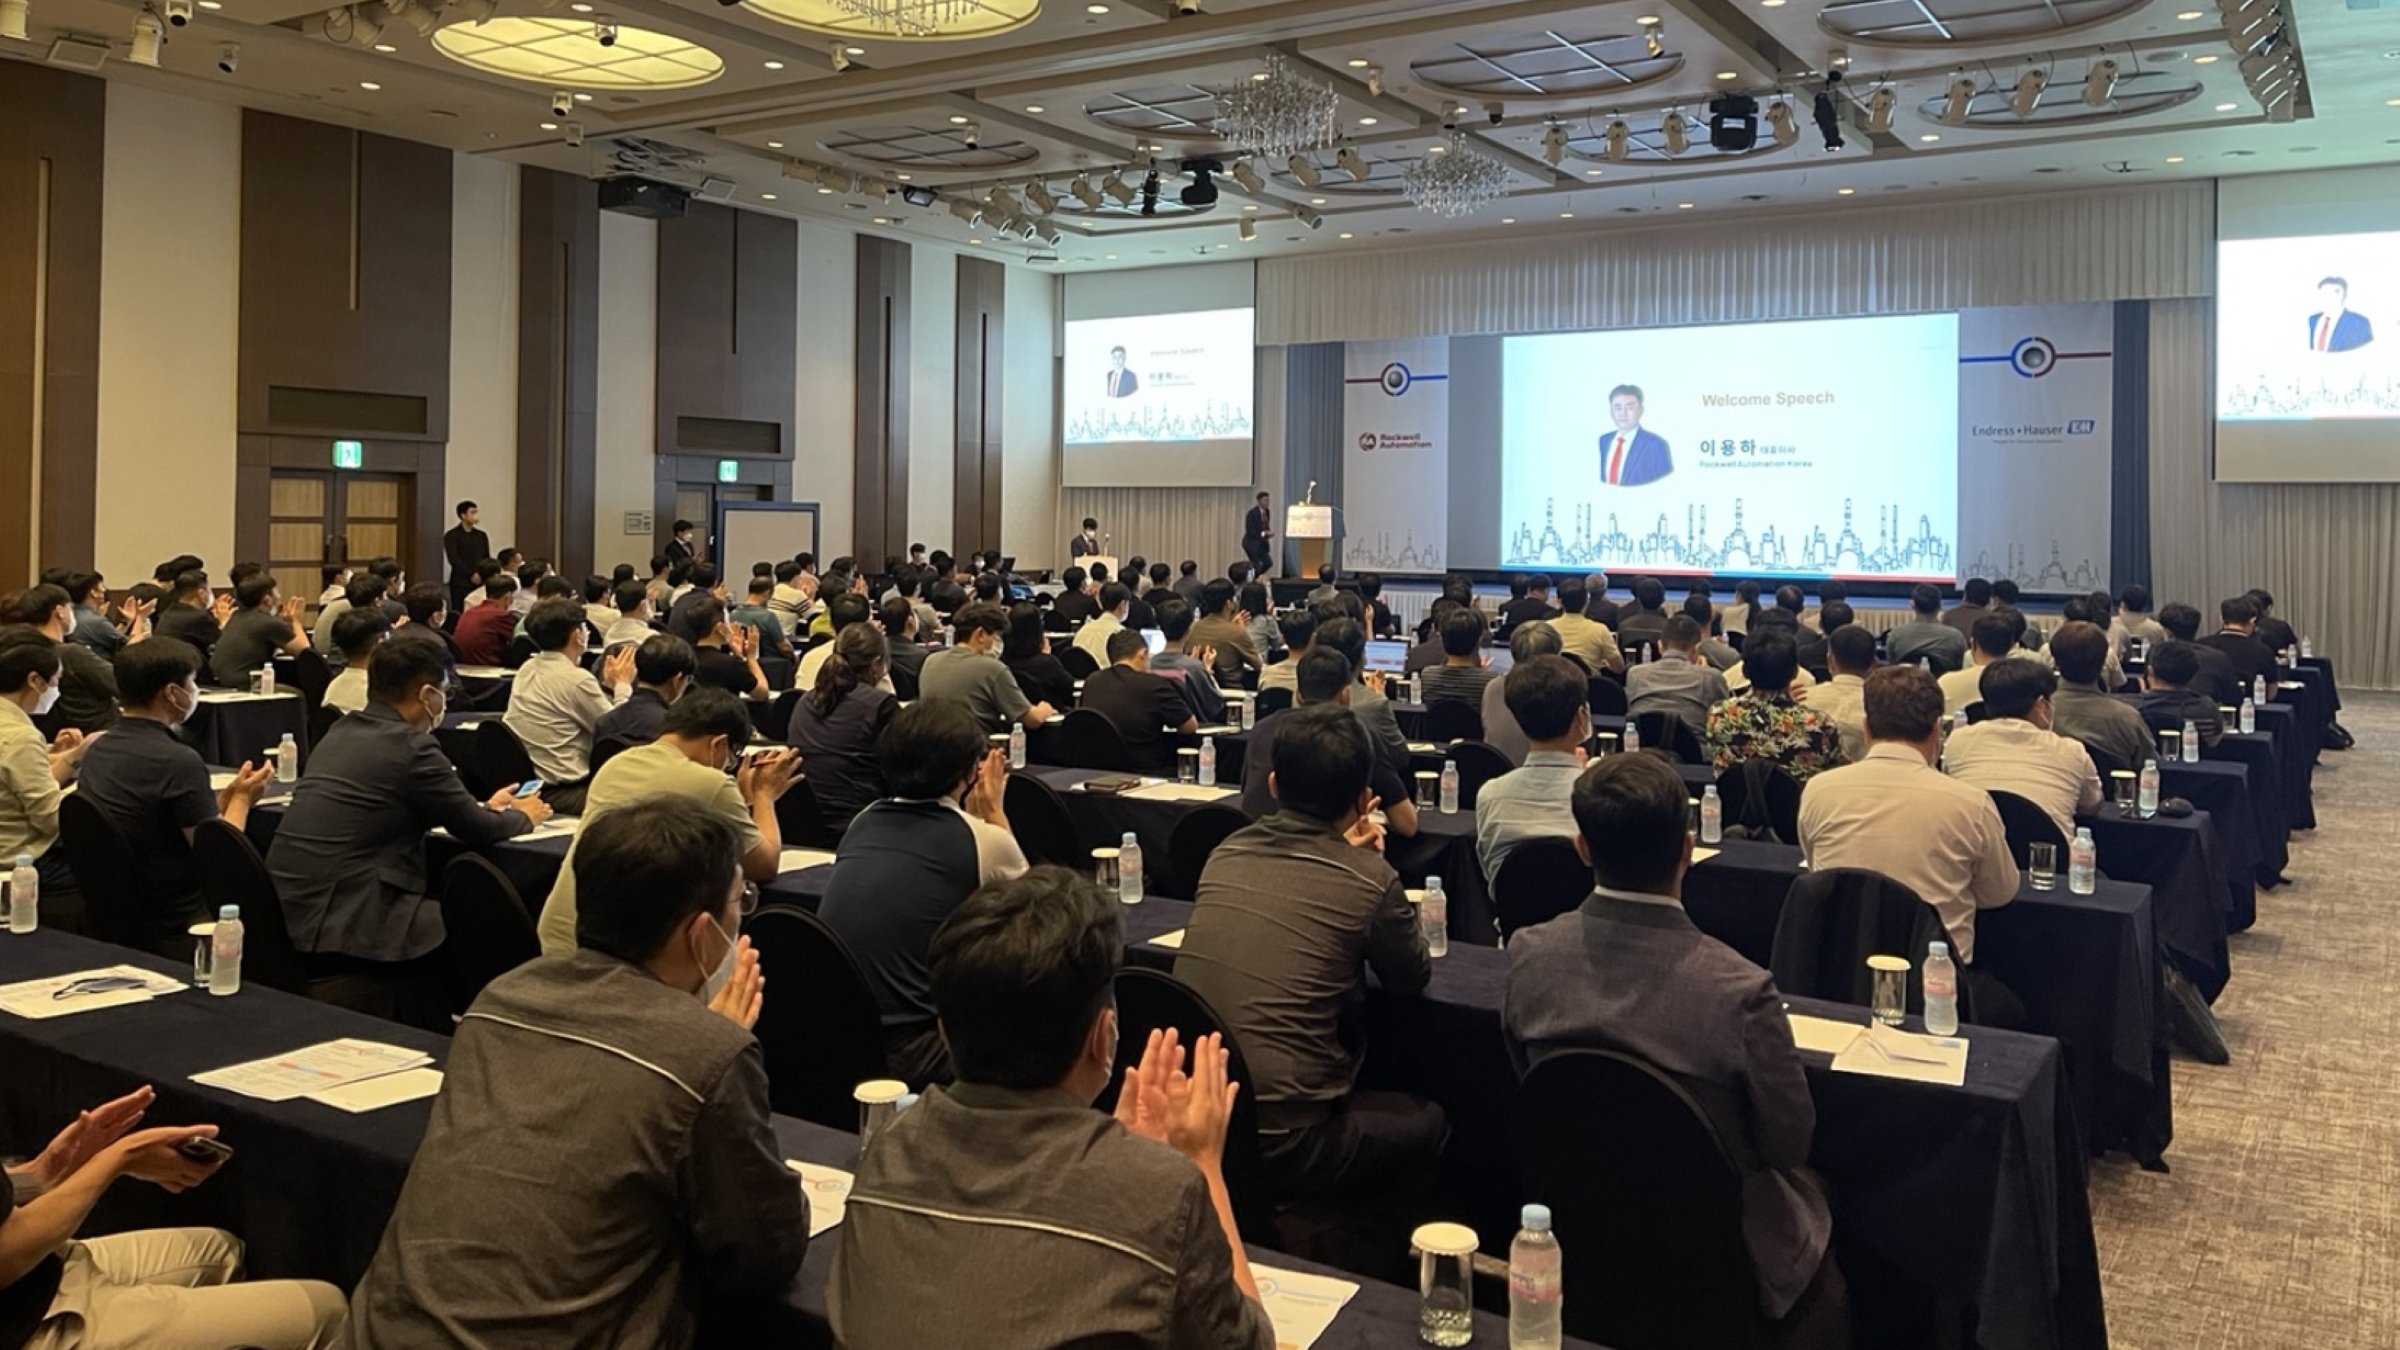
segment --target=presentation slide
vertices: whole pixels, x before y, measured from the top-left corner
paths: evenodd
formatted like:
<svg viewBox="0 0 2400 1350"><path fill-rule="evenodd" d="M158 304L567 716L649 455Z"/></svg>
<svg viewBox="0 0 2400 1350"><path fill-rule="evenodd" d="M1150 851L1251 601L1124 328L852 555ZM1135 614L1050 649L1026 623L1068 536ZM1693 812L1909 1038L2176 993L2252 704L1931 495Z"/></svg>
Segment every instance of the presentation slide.
<svg viewBox="0 0 2400 1350"><path fill-rule="evenodd" d="M1121 483L1188 481L1197 456L1205 463L1210 450L1238 449L1228 470L1216 472L1213 482L1248 482L1253 432L1255 310L1245 307L1069 320L1064 325L1063 442L1072 458L1080 447L1108 447Z"/></svg>
<svg viewBox="0 0 2400 1350"><path fill-rule="evenodd" d="M1945 314L1508 337L1503 343L1501 553L1504 566L1947 582L1957 577L1959 341L1957 315Z"/></svg>
<svg viewBox="0 0 2400 1350"><path fill-rule="evenodd" d="M2218 245L2218 417L2220 421L2313 421L2323 419L2400 419L2400 231L2292 238L2230 240Z"/></svg>

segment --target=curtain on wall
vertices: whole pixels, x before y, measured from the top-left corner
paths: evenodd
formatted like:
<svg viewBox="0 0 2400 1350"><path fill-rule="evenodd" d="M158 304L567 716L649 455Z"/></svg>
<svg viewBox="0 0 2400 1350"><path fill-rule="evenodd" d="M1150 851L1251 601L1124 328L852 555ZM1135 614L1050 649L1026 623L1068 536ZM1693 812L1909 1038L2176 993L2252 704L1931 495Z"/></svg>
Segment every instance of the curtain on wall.
<svg viewBox="0 0 2400 1350"><path fill-rule="evenodd" d="M1497 248L1492 240L1345 256L1314 255L1261 262L1258 318L1261 343L1300 343L1403 336L1486 334L1948 310L1973 307L2201 295L2210 289L2214 247L2214 186L2202 181L2110 191L1919 205L1884 200L1822 211L1535 237Z"/></svg>
<svg viewBox="0 0 2400 1350"><path fill-rule="evenodd" d="M2393 579L2400 576L2400 484L2218 485L2211 481L2213 406L2211 305L2204 299L2155 302L2150 308L2151 545L2155 591L2160 599L2191 602L2213 623L2217 600L2260 585L2276 596L2277 612L2333 659L2345 686L2400 689L2400 624L2392 600Z"/></svg>

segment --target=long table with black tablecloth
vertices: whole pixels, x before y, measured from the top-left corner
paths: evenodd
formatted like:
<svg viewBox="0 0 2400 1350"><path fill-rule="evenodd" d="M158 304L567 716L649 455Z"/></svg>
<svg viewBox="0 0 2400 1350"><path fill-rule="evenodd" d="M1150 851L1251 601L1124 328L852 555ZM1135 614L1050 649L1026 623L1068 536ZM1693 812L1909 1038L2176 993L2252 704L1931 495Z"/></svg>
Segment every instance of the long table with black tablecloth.
<svg viewBox="0 0 2400 1350"><path fill-rule="evenodd" d="M225 765L270 764L282 736L290 734L306 760L310 745L307 705L299 693L286 687L269 696L229 690L203 690L191 718L179 729L179 736L209 763Z"/></svg>
<svg viewBox="0 0 2400 1350"><path fill-rule="evenodd" d="M192 1083L194 1073L346 1036L402 1045L444 1060L448 1039L254 985L227 999L193 991L41 1022L0 1015L0 1137L12 1151L30 1152L82 1109L148 1083L158 1091L150 1123L215 1122L236 1155L216 1178L180 1197L130 1182L113 1187L84 1226L86 1234L194 1224L223 1226L245 1239L250 1278L317 1278L351 1289L369 1264L430 1117L431 1102L420 1100L357 1115L304 1100L273 1104ZM705 1343L722 1346L829 1347L825 1294L839 1230L813 1241L801 1272L780 1300L754 1307L715 1306ZM1416 1341L1416 1293L1253 1247L1254 1262L1352 1279L1362 1286L1317 1344L1323 1350L1384 1350ZM174 962L46 930L0 938L0 984L128 963L176 974ZM779 1116L773 1126L785 1157L849 1169L857 1166L856 1136ZM1505 1345L1505 1318L1477 1313L1476 1344ZM1485 1229L1486 1244L1505 1243L1512 1229Z"/></svg>

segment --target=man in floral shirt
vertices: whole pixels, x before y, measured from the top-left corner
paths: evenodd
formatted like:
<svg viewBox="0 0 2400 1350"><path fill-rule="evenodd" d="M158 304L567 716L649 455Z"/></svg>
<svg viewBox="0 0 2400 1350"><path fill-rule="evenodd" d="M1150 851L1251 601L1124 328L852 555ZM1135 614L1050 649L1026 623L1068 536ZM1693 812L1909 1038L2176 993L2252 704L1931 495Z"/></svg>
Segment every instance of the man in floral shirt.
<svg viewBox="0 0 2400 1350"><path fill-rule="evenodd" d="M1803 781L1822 770L1846 763L1834 720L1794 699L1791 687L1798 673L1796 643L1780 629L1754 630L1742 652L1744 668L1750 688L1713 706L1707 719L1704 742L1715 770L1720 773L1751 758L1766 758Z"/></svg>

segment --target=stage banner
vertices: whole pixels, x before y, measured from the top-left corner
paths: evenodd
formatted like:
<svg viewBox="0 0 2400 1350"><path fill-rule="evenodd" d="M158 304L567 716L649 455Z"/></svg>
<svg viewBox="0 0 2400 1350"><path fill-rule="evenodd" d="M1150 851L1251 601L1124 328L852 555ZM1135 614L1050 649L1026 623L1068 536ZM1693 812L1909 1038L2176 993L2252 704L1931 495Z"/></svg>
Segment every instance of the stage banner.
<svg viewBox="0 0 2400 1350"><path fill-rule="evenodd" d="M2084 592L2110 586L2112 424L2114 375L2112 306L2104 303L1963 310L1959 314L1959 577L2012 578L2028 592Z"/></svg>
<svg viewBox="0 0 2400 1350"><path fill-rule="evenodd" d="M1448 338L1349 343L1345 348L1343 507L1345 538L1339 554L1344 571L1438 572L1447 567L1449 422Z"/></svg>

